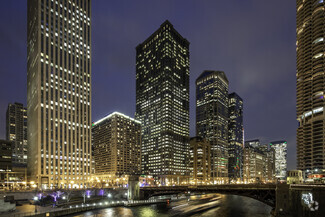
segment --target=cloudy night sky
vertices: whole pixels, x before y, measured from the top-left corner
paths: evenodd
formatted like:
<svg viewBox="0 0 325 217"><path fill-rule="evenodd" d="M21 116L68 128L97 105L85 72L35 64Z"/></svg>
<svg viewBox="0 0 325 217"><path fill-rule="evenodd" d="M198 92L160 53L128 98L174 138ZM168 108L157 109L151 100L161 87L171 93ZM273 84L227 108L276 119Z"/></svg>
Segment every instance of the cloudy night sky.
<svg viewBox="0 0 325 217"><path fill-rule="evenodd" d="M225 72L229 82L229 92L236 92L244 99L244 118L245 140L258 138L264 143L279 140L288 140L288 169L294 169L296 165L296 89L295 16L296 6L294 1L275 0L271 1L263 0L177 0L140 0L134 1L128 0L92 0L92 119L95 121L112 112L117 111L133 117L135 112L135 47L149 36L167 19L172 23L177 31L190 42L190 127L191 136L195 136L195 80L203 70L221 70ZM26 105L27 75L27 0L15 0L0 4L0 13L0 138L5 139L5 117L8 103L21 102Z"/></svg>

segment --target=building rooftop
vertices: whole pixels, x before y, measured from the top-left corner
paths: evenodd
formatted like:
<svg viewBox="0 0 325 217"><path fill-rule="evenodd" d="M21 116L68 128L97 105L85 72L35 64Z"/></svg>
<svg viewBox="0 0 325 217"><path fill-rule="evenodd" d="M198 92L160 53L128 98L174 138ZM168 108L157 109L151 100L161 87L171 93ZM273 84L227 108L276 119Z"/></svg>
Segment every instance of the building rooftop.
<svg viewBox="0 0 325 217"><path fill-rule="evenodd" d="M110 118L115 115L121 116L137 123L141 124L141 122L135 119L123 114L119 112L114 112L97 121L92 124L92 126L95 126L104 121Z"/></svg>
<svg viewBox="0 0 325 217"><path fill-rule="evenodd" d="M175 32L176 35L186 43L189 45L190 44L188 40L185 38L179 33L178 32L173 26L171 22L168 20L164 21L160 26L160 28L159 28L153 33L144 41L137 46L136 49L140 49L141 48L142 50L142 46L143 46L148 42L154 38L163 28L163 27L167 25L171 27L171 31Z"/></svg>
<svg viewBox="0 0 325 217"><path fill-rule="evenodd" d="M226 83L230 83L229 82L224 72L222 71L204 70L206 71L203 71L200 75L196 80L197 81L206 77L210 75L213 75L214 74L221 77L222 79L226 81Z"/></svg>

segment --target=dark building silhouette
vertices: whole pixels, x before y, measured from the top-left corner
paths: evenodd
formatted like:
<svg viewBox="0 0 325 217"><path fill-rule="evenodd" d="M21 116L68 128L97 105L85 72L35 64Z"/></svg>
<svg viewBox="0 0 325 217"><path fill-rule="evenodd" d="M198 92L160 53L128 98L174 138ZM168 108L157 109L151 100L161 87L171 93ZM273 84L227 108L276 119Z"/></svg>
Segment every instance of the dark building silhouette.
<svg viewBox="0 0 325 217"><path fill-rule="evenodd" d="M243 167L242 169L243 163L243 147L244 143L243 138L244 131L243 130L243 101L240 96L235 93L231 93L229 96L229 105L228 109L229 115L229 128L228 135L229 147L228 152L229 156L228 163L228 175L230 179L234 181L238 181L242 179Z"/></svg>
<svg viewBox="0 0 325 217"><path fill-rule="evenodd" d="M228 80L224 72L220 71L215 71L205 70L196 80L196 135L210 141L212 150L211 151L212 156L211 159L211 178L213 183L224 183L228 182Z"/></svg>
<svg viewBox="0 0 325 217"><path fill-rule="evenodd" d="M0 171L12 171L12 147L14 146L14 142L6 140L0 140Z"/></svg>
<svg viewBox="0 0 325 217"><path fill-rule="evenodd" d="M182 178L188 173L187 165L189 149L189 42L178 33L169 21L165 21L150 37L136 47L136 119L142 122L142 149L141 153L142 161L142 173L152 175L159 175L161 184L165 184L180 183Z"/></svg>
<svg viewBox="0 0 325 217"><path fill-rule="evenodd" d="M27 109L21 103L9 104L7 109L6 116L6 139L13 142L12 153L12 159L13 167L27 167Z"/></svg>
<svg viewBox="0 0 325 217"><path fill-rule="evenodd" d="M325 133L324 104L325 79L324 74L325 66L324 51L325 47L324 40L324 27L325 23L324 14L324 0L296 0L296 35L297 39L296 43L297 65L296 75L297 81L297 114L298 125L297 134L297 169L302 171L307 175L314 172L318 173L320 170L325 169Z"/></svg>

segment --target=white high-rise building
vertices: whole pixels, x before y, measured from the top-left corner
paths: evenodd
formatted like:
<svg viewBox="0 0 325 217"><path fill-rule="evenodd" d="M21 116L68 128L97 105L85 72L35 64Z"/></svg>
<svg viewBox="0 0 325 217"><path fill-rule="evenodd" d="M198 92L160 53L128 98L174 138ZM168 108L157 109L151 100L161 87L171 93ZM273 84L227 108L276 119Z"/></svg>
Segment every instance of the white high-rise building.
<svg viewBox="0 0 325 217"><path fill-rule="evenodd" d="M40 188L57 187L85 187L90 179L91 167L91 19L91 0L28 0L28 58L27 98L28 128L28 169L31 180L38 184Z"/></svg>
<svg viewBox="0 0 325 217"><path fill-rule="evenodd" d="M275 177L278 179L282 180L286 180L287 172L287 142L285 141L274 141L276 142L271 142L270 145L271 149L274 149L275 155Z"/></svg>

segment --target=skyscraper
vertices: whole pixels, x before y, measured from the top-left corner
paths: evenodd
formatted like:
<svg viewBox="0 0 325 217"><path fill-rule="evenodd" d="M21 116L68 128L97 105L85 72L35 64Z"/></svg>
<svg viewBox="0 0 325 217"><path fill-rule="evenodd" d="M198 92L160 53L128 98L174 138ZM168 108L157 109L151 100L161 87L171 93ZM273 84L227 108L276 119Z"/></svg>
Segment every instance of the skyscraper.
<svg viewBox="0 0 325 217"><path fill-rule="evenodd" d="M9 104L7 109L6 116L6 140L13 141L12 154L12 161L13 167L27 167L27 109L21 103Z"/></svg>
<svg viewBox="0 0 325 217"><path fill-rule="evenodd" d="M240 96L235 93L231 93L229 96L229 130L228 135L229 147L228 152L229 156L228 165L228 175L231 180L238 181L238 179L242 179L242 175L243 169L242 167L243 163L243 147L244 143L243 138L243 101Z"/></svg>
<svg viewBox="0 0 325 217"><path fill-rule="evenodd" d="M115 112L95 122L92 127L93 151L93 157L95 160L95 166L96 176L103 182L115 184L116 180L124 176L133 175L139 175L141 172L141 160L140 156L141 148L141 123L134 119L118 112Z"/></svg>
<svg viewBox="0 0 325 217"><path fill-rule="evenodd" d="M201 73L201 74L196 80L196 135L206 139L210 141L212 149L211 166L211 178L214 183L221 183L228 182L228 80L224 72L220 71L210 71L208 70Z"/></svg>
<svg viewBox="0 0 325 217"><path fill-rule="evenodd" d="M271 149L273 149L275 153L275 177L278 179L282 180L286 180L287 172L287 142L285 141L273 141L275 142L271 142L270 145Z"/></svg>
<svg viewBox="0 0 325 217"><path fill-rule="evenodd" d="M325 35L323 30L325 22L324 15L324 0L296 0L296 10L297 40L296 44L297 60L297 70L296 74L297 80L297 119L299 123L297 131L297 168L307 173L315 172L319 169L325 169L325 134L324 103L324 93L325 89L324 82L324 74L325 66L324 51L325 47L324 40Z"/></svg>
<svg viewBox="0 0 325 217"><path fill-rule="evenodd" d="M136 119L142 122L142 147L141 151L142 163L142 173L152 175L159 175L161 184L166 184L179 183L183 176L188 174L187 164L189 149L189 42L178 33L169 21L165 21L150 37L136 47Z"/></svg>
<svg viewBox="0 0 325 217"><path fill-rule="evenodd" d="M27 36L28 44L27 67L28 71L27 84L27 112L29 117L28 122L28 167L31 179L37 183L39 187L45 188L50 187L85 187L90 177L91 151L91 19L91 0L69 0L64 1L54 0L28 0L28 7Z"/></svg>

